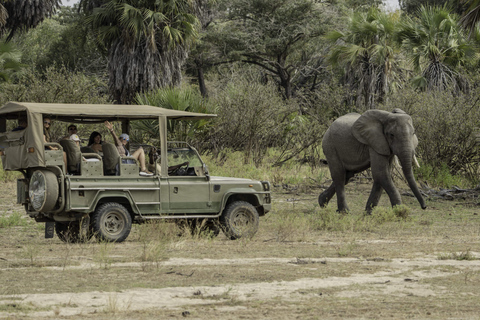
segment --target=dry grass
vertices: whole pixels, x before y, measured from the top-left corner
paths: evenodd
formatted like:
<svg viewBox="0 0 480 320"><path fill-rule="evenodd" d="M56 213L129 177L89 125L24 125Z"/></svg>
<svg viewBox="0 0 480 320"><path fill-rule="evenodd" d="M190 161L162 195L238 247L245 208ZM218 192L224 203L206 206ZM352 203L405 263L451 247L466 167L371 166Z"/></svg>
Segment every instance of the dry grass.
<svg viewBox="0 0 480 320"><path fill-rule="evenodd" d="M58 238L44 239L41 226L24 217L18 222L0 227L0 280L0 318L113 319L187 318L198 319L275 319L416 318L443 319L448 318L477 319L480 281L480 210L476 203L428 200L428 210L422 211L414 198L404 197L405 207L388 209L388 197L384 197L372 216L364 216L363 210L371 185L359 182L348 186L348 200L352 212L347 215L336 214L334 203L321 210L316 203L319 190L293 189L277 187L274 193L273 211L261 219L258 234L251 240L231 241L221 234L215 238L205 234L184 232L173 223L152 223L134 227L128 240L120 244L90 242L85 244L64 244ZM14 183L5 183L0 188L3 195L0 219L23 211L15 204Z"/></svg>

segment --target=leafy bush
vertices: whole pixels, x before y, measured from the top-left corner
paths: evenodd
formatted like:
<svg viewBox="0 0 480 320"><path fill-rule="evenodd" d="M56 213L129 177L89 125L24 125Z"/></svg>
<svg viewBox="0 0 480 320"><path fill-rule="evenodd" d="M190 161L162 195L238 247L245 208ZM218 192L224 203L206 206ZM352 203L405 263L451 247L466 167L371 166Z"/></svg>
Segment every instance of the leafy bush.
<svg viewBox="0 0 480 320"><path fill-rule="evenodd" d="M244 163L248 163L251 158L257 167L265 156L269 147L277 147L279 151L279 158L274 162L281 163L292 158L311 146L317 146L320 142L321 135L318 129L322 126L312 117L304 113L295 99L284 100L281 95L273 84L262 84L253 77L239 76L227 83L223 90L217 90L210 100L216 107L214 111L218 116L214 121L211 129L207 137L202 137L204 149L211 151L217 157L222 158L224 154L223 150L240 151L244 153Z"/></svg>
<svg viewBox="0 0 480 320"><path fill-rule="evenodd" d="M2 105L9 101L23 101L43 103L108 103L109 101L106 91L106 84L100 79L96 77L89 77L84 74L68 71L63 68L48 67L45 72L41 73L34 70L29 70L19 76L17 80L12 83L0 85L0 102Z"/></svg>
<svg viewBox="0 0 480 320"><path fill-rule="evenodd" d="M4 105L8 101L35 102L40 103L110 103L106 93L106 85L100 78L84 76L84 74L68 71L63 68L58 69L54 67L50 67L43 73L31 69L19 76L15 82L0 85L0 105ZM58 139L65 134L65 126L52 126L51 131L52 139ZM55 119L53 114L53 121Z"/></svg>

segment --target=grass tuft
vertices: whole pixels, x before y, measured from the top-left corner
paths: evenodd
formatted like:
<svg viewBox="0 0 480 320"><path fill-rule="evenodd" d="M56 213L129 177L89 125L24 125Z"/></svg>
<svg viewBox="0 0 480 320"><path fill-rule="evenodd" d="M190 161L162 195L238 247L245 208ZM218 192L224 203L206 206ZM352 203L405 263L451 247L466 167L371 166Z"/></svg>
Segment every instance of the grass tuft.
<svg viewBox="0 0 480 320"><path fill-rule="evenodd" d="M5 228L19 226L26 226L28 223L26 219L25 220L24 215L23 215L17 212L16 212L11 213L13 214L0 216L0 228Z"/></svg>
<svg viewBox="0 0 480 320"><path fill-rule="evenodd" d="M464 252L457 253L457 252L452 253L448 254L443 254L439 255L438 260L452 260L465 261L478 260L478 258L471 254L470 249L469 249Z"/></svg>

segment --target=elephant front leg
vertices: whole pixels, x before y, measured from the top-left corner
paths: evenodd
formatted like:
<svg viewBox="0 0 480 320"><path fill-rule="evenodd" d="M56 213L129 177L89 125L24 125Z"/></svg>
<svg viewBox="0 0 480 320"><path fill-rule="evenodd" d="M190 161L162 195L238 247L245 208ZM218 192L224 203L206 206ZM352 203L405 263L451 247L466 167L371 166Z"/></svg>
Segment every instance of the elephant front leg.
<svg viewBox="0 0 480 320"><path fill-rule="evenodd" d="M377 206L381 197L383 189L380 183L374 181L372 189L366 205L366 209L367 214L371 214L373 208Z"/></svg>
<svg viewBox="0 0 480 320"><path fill-rule="evenodd" d="M378 188L379 184L385 190L390 199L392 207L398 205L402 203L400 194L395 186L393 182L391 168L391 163L394 157L387 157L379 155L372 151L371 150L370 154L372 162L371 169L374 182L374 188ZM371 193L372 203L367 202L367 206L373 204L375 199L374 195ZM374 189L372 187L372 193L374 193ZM378 204L378 202L374 205ZM368 213L368 207L367 210Z"/></svg>

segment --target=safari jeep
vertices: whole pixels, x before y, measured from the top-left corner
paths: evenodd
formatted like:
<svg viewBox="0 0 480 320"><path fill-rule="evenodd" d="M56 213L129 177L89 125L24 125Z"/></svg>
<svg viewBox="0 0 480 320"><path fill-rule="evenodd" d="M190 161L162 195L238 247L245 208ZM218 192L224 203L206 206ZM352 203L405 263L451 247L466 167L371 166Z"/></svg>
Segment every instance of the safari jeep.
<svg viewBox="0 0 480 320"><path fill-rule="evenodd" d="M210 176L207 167L195 149L185 143L167 143L167 121L201 119L216 116L210 114L192 113L142 105L119 105L55 104L10 102L0 108L0 152L4 170L20 171L24 176L17 181L17 202L24 206L27 214L38 222L45 222L45 238L54 237L54 230L59 238L67 242L79 242L88 240L94 235L98 240L120 242L128 237L133 223L140 223L155 219L187 221L191 227L200 223L218 234L217 226L231 239L253 236L257 232L259 218L271 210L270 182L245 179ZM103 148L104 156L90 152L82 153L72 140L62 140L58 143L44 143L43 132L43 119L44 115L66 126L70 123L89 124L118 121L122 123L122 132L128 132L131 121L148 119L158 121L160 146L144 147L151 150L151 176L140 175L138 164L127 157L122 158L113 144L105 144ZM7 120L16 121L21 118L27 119L29 125L23 130L7 132ZM68 161L64 163L64 151Z"/></svg>

